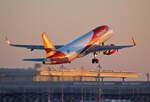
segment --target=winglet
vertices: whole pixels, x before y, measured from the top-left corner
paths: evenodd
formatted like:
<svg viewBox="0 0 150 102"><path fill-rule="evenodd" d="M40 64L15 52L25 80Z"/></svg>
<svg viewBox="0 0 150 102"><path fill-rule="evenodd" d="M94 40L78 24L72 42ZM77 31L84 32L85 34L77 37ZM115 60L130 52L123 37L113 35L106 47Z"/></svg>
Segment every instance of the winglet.
<svg viewBox="0 0 150 102"><path fill-rule="evenodd" d="M135 43L134 37L132 37L133 45L136 46L136 41Z"/></svg>
<svg viewBox="0 0 150 102"><path fill-rule="evenodd" d="M11 44L6 35L5 40L9 46Z"/></svg>

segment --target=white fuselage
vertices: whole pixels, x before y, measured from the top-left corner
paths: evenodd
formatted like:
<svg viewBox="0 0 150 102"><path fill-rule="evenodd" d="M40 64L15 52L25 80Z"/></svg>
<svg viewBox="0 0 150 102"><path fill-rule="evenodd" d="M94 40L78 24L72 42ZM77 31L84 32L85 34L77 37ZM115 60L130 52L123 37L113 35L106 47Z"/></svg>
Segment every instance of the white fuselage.
<svg viewBox="0 0 150 102"><path fill-rule="evenodd" d="M85 52L89 50L87 49L90 49L93 45L98 44L100 45L106 41L111 38L112 34L112 30L111 28L107 26L108 27L106 31L105 29L107 28L103 27L103 30L100 29L102 29L101 26L87 33L80 37L75 40L74 40L70 43L65 45L65 46L56 50L63 52L66 56L71 61L76 58L79 57L81 57L86 55L89 54ZM92 37L96 36L95 37L95 38ZM100 31L95 31L98 30Z"/></svg>

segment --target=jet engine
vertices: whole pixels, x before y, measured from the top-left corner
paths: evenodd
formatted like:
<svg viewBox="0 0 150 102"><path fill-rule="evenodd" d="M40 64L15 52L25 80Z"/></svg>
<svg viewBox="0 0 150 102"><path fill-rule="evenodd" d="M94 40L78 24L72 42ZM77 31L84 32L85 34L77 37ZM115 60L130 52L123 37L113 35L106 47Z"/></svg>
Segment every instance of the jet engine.
<svg viewBox="0 0 150 102"><path fill-rule="evenodd" d="M111 49L113 50L106 50L102 53L105 55L111 55L116 52L116 49ZM116 46L114 44L110 44L110 46Z"/></svg>

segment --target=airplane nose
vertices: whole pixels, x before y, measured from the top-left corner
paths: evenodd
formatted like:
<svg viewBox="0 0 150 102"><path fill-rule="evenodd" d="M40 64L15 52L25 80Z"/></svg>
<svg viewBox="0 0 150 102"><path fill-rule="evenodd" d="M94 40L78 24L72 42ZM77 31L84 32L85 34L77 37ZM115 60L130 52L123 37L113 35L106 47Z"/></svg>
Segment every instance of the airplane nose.
<svg viewBox="0 0 150 102"><path fill-rule="evenodd" d="M112 33L113 33L113 30L111 26L108 26L109 30L108 31Z"/></svg>
<svg viewBox="0 0 150 102"><path fill-rule="evenodd" d="M93 30L95 34L96 33L101 33L99 32L103 33L101 32L105 33L108 32L112 33L113 31L111 27L112 26L106 25L102 25L104 26L100 26L96 28Z"/></svg>

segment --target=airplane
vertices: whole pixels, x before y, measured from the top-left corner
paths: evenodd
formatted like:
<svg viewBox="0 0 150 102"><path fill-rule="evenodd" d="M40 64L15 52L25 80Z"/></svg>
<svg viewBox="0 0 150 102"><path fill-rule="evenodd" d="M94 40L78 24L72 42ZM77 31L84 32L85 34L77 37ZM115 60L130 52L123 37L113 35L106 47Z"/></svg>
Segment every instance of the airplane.
<svg viewBox="0 0 150 102"><path fill-rule="evenodd" d="M74 59L78 58L83 57L91 53L93 53L94 57L92 60L92 63L99 63L99 61L96 57L99 53L103 53L105 55L111 55L115 53L117 51L124 48L127 48L136 46L136 43L133 37L132 38L133 45L118 45L118 46L113 44L107 45L103 44L112 37L112 35L113 31L111 27L107 25L101 25L103 26L98 26L98 27L92 30L78 38L69 43L65 45L53 45L53 44L46 34L47 33L42 33L42 37L43 43L45 45L27 45L13 44L6 38L7 44L13 47L20 47L30 49L31 51L36 50L45 50L46 54L46 57L44 58L38 58L28 59L24 59L24 61L30 61L41 62L44 64L49 64L47 65L56 64L71 63Z"/></svg>

